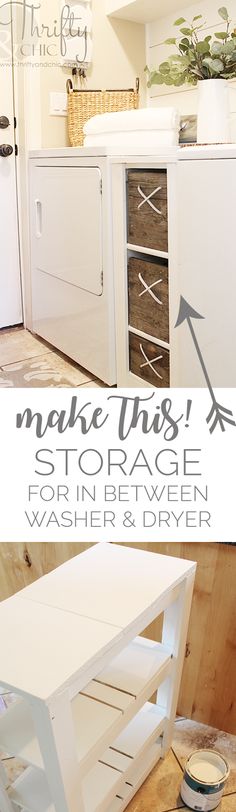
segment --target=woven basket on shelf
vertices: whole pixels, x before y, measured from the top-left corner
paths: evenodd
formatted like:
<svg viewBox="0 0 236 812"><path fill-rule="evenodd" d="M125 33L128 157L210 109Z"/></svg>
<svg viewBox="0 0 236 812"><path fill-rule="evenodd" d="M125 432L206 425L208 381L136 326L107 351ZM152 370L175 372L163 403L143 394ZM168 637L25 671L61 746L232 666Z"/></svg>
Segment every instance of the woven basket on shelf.
<svg viewBox="0 0 236 812"><path fill-rule="evenodd" d="M68 132L70 145L74 147L83 146L84 138L83 128L86 122L93 116L108 112L117 112L126 110L137 109L139 105L139 80L136 79L136 89L120 90L108 90L104 91L96 90L80 90L74 89L71 80L67 81L68 104Z"/></svg>

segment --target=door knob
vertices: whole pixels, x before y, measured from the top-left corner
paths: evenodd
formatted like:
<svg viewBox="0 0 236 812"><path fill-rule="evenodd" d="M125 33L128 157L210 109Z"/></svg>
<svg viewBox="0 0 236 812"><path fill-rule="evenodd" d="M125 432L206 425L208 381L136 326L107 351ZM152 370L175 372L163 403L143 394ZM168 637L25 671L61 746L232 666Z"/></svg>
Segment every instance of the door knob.
<svg viewBox="0 0 236 812"><path fill-rule="evenodd" d="M10 126L10 122L8 118L5 116L1 116L0 119L0 129L5 129Z"/></svg>
<svg viewBox="0 0 236 812"><path fill-rule="evenodd" d="M13 147L11 145L7 144L3 144L1 145L0 146L0 157L2 157L4 158L9 156L12 155L13 151Z"/></svg>

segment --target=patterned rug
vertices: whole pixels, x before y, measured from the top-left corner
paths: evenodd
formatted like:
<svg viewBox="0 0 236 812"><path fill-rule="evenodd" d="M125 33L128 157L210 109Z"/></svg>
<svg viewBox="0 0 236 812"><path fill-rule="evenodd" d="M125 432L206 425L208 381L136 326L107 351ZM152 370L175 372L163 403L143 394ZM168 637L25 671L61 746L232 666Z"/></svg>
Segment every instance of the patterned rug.
<svg viewBox="0 0 236 812"><path fill-rule="evenodd" d="M0 387L7 388L15 387L20 388L31 387L77 387L81 386L98 387L106 386L95 378L88 372L56 351L44 342L38 339L26 330L22 329L14 329L0 333Z"/></svg>

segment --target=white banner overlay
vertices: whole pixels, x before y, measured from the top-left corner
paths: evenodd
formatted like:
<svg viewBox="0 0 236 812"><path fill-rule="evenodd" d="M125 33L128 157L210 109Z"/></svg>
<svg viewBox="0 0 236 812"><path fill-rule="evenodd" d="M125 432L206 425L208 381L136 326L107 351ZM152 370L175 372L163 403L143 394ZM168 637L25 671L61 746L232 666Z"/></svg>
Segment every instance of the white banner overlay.
<svg viewBox="0 0 236 812"><path fill-rule="evenodd" d="M236 493L235 487L236 427L225 422L223 432L219 423L211 434L206 419L212 406L208 389L195 390L131 389L127 390L78 388L72 389L2 389L0 397L1 424L0 429L1 451L1 541L158 541L236 541L235 505ZM214 390L217 401L236 416L236 390Z"/></svg>

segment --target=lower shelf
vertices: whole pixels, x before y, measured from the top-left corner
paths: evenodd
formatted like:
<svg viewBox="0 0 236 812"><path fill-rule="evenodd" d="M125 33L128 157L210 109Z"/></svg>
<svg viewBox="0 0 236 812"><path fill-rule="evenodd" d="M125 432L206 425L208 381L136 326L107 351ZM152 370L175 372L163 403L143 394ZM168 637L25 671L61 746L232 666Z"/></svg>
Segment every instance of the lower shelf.
<svg viewBox="0 0 236 812"><path fill-rule="evenodd" d="M81 778L90 770L110 743L129 722L143 704L154 692L171 671L173 663L170 651L160 644L138 636L118 655L72 700L71 705L77 752ZM0 748L10 756L16 755L27 765L44 769L44 763L29 704L23 699L19 699L0 716Z"/></svg>
<svg viewBox="0 0 236 812"><path fill-rule="evenodd" d="M55 812L55 808L51 801L46 779L43 772L32 767L28 767L25 771L14 783L8 792L8 794L14 806L18 806L25 812Z"/></svg>
<svg viewBox="0 0 236 812"><path fill-rule="evenodd" d="M165 722L165 717L162 709L153 703L147 702L131 722L127 725L116 739L112 743L112 744L100 760L109 765L123 772L129 769L132 764L134 759L140 757L145 748L153 742L157 737L163 733ZM115 759L120 756L126 757L126 763L123 767L119 766Z"/></svg>
<svg viewBox="0 0 236 812"><path fill-rule="evenodd" d="M161 734L164 730L166 720L159 708L147 702L144 707L116 739L82 781L82 791L85 812L101 812L106 809L110 812L118 812L118 807L124 809L148 773L161 756L162 744ZM15 782L9 791L9 796L13 804L20 807L25 812L55 812L50 796L45 774L42 770L30 766Z"/></svg>
<svg viewBox="0 0 236 812"><path fill-rule="evenodd" d="M138 767L135 768L133 774L130 775L129 782L126 782L126 785L129 789L128 793L125 792L125 797L122 797L122 791L117 795L108 808L107 812L122 812L130 802L136 793L148 776L161 757L161 742L157 742L151 746L146 754L142 759Z"/></svg>
<svg viewBox="0 0 236 812"><path fill-rule="evenodd" d="M86 812L98 812L107 807L112 799L110 793L110 784L114 778L113 791L113 799L115 789L115 795L120 797L124 800L129 797L133 782L136 787L136 772L140 772L144 760L157 739L161 754L162 739L160 737L164 730L166 721L162 711L157 706L147 702L142 709L136 716L124 729L105 752L99 761L82 782L82 789ZM100 796L100 778L102 778L103 783ZM101 767L105 768L102 777ZM99 777L99 792L98 789L98 775Z"/></svg>
<svg viewBox="0 0 236 812"><path fill-rule="evenodd" d="M89 807L85 801L85 810L101 807L102 803L105 809L104 788L104 781L106 784L106 804L107 812L122 812L126 807L161 757L161 741L154 744L150 747L145 755L135 767L127 782L117 777L117 771L110 768L105 768L105 765L99 764L94 769L94 773L93 778L96 782L94 789L94 793L96 800L96 807ZM24 774L17 779L12 787L9 791L9 796L15 810L19 808L23 812L55 812L55 807L51 802L45 779L43 772L30 767ZM108 773L110 786L108 797ZM115 797L115 784L117 787Z"/></svg>

